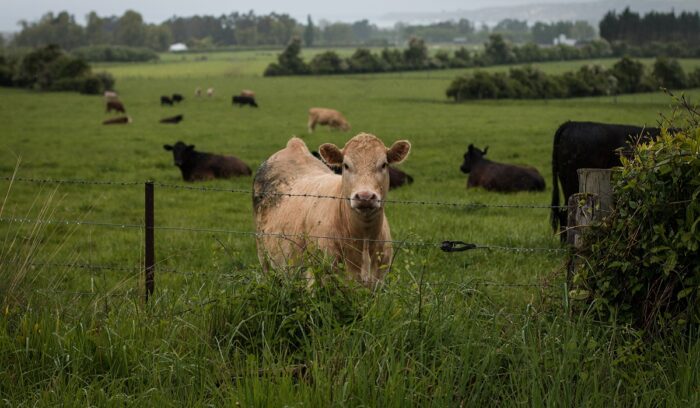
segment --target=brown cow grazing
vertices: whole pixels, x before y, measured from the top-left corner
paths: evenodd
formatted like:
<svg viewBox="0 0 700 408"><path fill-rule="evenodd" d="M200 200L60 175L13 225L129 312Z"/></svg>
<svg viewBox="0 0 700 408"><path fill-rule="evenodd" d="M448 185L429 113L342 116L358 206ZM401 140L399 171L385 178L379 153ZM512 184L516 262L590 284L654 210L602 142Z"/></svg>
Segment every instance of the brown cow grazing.
<svg viewBox="0 0 700 408"><path fill-rule="evenodd" d="M464 155L464 161L460 168L462 172L470 174L468 179L467 188L472 187L482 187L487 190L502 192L531 191L542 191L545 187L545 183L543 178L535 168L493 162L484 158L488 150L488 146L482 151L470 144L467 151Z"/></svg>
<svg viewBox="0 0 700 408"><path fill-rule="evenodd" d="M194 151L195 146L178 141L175 145L163 145L164 149L173 152L174 164L181 169L182 176L185 181L199 181L208 180L216 178L229 178L234 176L247 175L251 175L252 171L244 162L237 158L232 156L226 156Z"/></svg>
<svg viewBox="0 0 700 408"><path fill-rule="evenodd" d="M295 137L288 142L286 147L273 155L262 164L254 179L253 205L257 232L271 235L259 235L257 239L258 255L264 270L285 268L290 263L299 265L306 249L318 249L333 257L336 262L342 262L352 277L366 285L372 285L382 280L392 259L391 235L383 207L389 187L388 164L398 164L406 158L410 150L410 142L401 140L386 148L382 141L373 135L363 133L354 137L341 149L332 144L321 144L319 151L324 161L334 166L343 166L343 175L337 175L311 154L303 141ZM343 197L336 199L312 196ZM323 239L330 236L337 239Z"/></svg>
<svg viewBox="0 0 700 408"><path fill-rule="evenodd" d="M344 131L349 131L351 127L342 114L336 110L324 108L310 108L308 114L308 124L307 124L309 133L312 133L317 125L327 125L332 129L338 129Z"/></svg>
<svg viewBox="0 0 700 408"><path fill-rule="evenodd" d="M197 87L195 90L194 95L197 97L201 97L202 95L202 91L201 87Z"/></svg>
<svg viewBox="0 0 700 408"><path fill-rule="evenodd" d="M126 113L124 106L120 101L116 100L110 100L106 102L106 112L109 113L114 110L114 111L122 113Z"/></svg>
<svg viewBox="0 0 700 408"><path fill-rule="evenodd" d="M160 120L160 123L169 124L177 124L183 120L184 116L181 114L170 117L167 117Z"/></svg>
<svg viewBox="0 0 700 408"><path fill-rule="evenodd" d="M390 182L389 189L391 190L400 187L404 185L413 183L413 177L402 171L393 167L394 166L389 166L389 170ZM331 166L327 164L328 166L334 173L339 175L342 174L342 166ZM312 151L311 154L319 160L324 161L320 155L317 151Z"/></svg>
<svg viewBox="0 0 700 408"><path fill-rule="evenodd" d="M239 95L240 96L248 97L252 98L255 98L255 92L251 90L246 89L242 89Z"/></svg>
<svg viewBox="0 0 700 408"><path fill-rule="evenodd" d="M120 117L111 118L103 121L102 124L105 125L126 124L128 124L132 122L131 118L128 116L118 116Z"/></svg>

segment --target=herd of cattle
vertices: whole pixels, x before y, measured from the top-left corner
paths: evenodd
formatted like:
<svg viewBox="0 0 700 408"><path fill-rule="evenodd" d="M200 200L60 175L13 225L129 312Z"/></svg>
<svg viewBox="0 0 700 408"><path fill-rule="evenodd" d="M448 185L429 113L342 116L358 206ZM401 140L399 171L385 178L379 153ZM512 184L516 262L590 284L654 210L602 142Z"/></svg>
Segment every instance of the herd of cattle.
<svg viewBox="0 0 700 408"><path fill-rule="evenodd" d="M123 125L132 123L131 117L127 115L123 102L119 100L117 93L113 91L105 91L104 95L106 107L106 113L116 112L123 115L107 119L102 122L103 125ZM242 106L249 105L252 107L258 107L255 97L255 93L250 90L242 90L239 95L234 95L232 99L232 104ZM174 106L184 101L184 95L177 93L170 95L164 95L160 97L160 106ZM184 114L179 114L160 119L159 123L168 124L179 124L184 118ZM197 87L194 94L197 98L202 96L202 89ZM206 92L208 97L213 97L214 93L214 88L208 88Z"/></svg>
<svg viewBox="0 0 700 408"><path fill-rule="evenodd" d="M356 279L369 286L381 281L389 266L392 256L391 236L388 222L383 212L388 190L413 182L413 177L392 166L401 163L409 154L411 146L407 140L398 141L388 148L375 135L360 133L348 141L342 149L330 143L321 145L318 152L309 150L301 139L293 137L286 147L269 157L256 171L253 184L253 204L257 236L258 255L264 269L273 268L278 269L298 264L309 249L318 249L330 255ZM560 183L565 202L578 191L578 168L610 168L620 164L620 155L626 153L633 144L659 136L661 129L587 122L565 122L554 133L552 156L552 178L551 223L555 233L566 227L567 217L565 207L560 207ZM541 174L533 167L494 162L486 158L488 147L482 149L470 144L464 155L460 171L469 174L467 188L477 187L496 192L543 191L546 184ZM173 145L163 145L164 149L172 152L174 163L180 170L184 180L190 182L254 174L248 165L237 157L196 151L195 146L179 141ZM325 125L335 130L349 131L351 127L346 118L338 111L326 108L311 108L308 112L308 131L313 132L317 125ZM258 107L254 91L245 90L231 99L234 105ZM105 93L106 110L126 114L125 108L114 92ZM171 106L184 100L183 95L161 96L161 105ZM106 120L103 124L130 123L131 117L123 116ZM160 123L180 123L183 114L161 119ZM201 96L202 90L198 87L194 95ZM213 88L208 88L207 95L213 96ZM341 198L328 201L328 196Z"/></svg>

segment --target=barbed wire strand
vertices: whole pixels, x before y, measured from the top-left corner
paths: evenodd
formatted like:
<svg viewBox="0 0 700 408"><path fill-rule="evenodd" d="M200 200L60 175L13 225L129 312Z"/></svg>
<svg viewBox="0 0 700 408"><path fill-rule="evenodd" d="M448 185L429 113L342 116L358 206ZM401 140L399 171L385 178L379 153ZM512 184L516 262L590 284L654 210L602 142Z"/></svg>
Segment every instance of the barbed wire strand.
<svg viewBox="0 0 700 408"><path fill-rule="evenodd" d="M376 243L387 243L396 245L416 247L431 247L440 248L444 242L411 241L405 240L391 240L369 239L350 237L327 236L319 235L294 234L232 230L196 227L155 226L153 230L188 232L199 232L240 235L256 237L268 237L284 239L302 238L321 239L343 241L364 241ZM35 223L53 225L80 225L97 226L124 229L144 229L146 226L139 224L124 224L104 222L80 220L41 220L25 218L8 218L2 217L0 222L19 223L23 223L30 224ZM561 248L529 247L513 247L497 245L491 245L473 244L473 249L479 249L498 250L520 252L565 252L568 250Z"/></svg>
<svg viewBox="0 0 700 408"><path fill-rule="evenodd" d="M386 204L407 205L440 206L459 208L469 208L473 209L484 208L517 209L556 209L567 208L567 206L556 206L537 204L487 204L471 202L456 202L421 200L401 200L387 199L378 201ZM142 185L146 182L73 179L50 179L13 177L0 177L0 180L21 182L36 183L75 184L76 185L108 185L127 186ZM249 189L221 188L210 187L190 186L178 184L153 182L153 186L178 190L184 190L206 192L222 192L252 195L256 192ZM307 198L328 199L343 201L352 201L351 198L338 196L314 194L303 194L265 191L257 194L261 196L273 196Z"/></svg>

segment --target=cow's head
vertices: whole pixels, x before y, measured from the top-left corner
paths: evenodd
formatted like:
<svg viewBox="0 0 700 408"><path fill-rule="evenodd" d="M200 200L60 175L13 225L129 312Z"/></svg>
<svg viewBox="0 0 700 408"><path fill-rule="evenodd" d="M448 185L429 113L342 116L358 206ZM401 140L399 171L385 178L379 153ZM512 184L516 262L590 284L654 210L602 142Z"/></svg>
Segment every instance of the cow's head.
<svg viewBox="0 0 700 408"><path fill-rule="evenodd" d="M340 122L339 123L338 126L340 130L345 131L349 131L351 130L351 126L350 125L346 120L342 119L338 121Z"/></svg>
<svg viewBox="0 0 700 408"><path fill-rule="evenodd" d="M188 145L180 141L178 141L174 146L165 144L163 148L168 151L173 151L174 164L180 168L192 155L194 151L195 145Z"/></svg>
<svg viewBox="0 0 700 408"><path fill-rule="evenodd" d="M372 215L382 208L384 199L389 188L389 164L397 164L401 162L408 156L411 146L408 141L402 140L395 142L390 148L386 148L381 140L370 134L362 133L349 140L342 150L333 144L327 143L320 146L319 151L321 156L326 163L332 166L342 166L342 196L348 198L352 209L364 215Z"/></svg>
<svg viewBox="0 0 700 408"><path fill-rule="evenodd" d="M482 152L479 148L475 148L473 144L470 144L467 151L464 155L464 161L460 168L463 173L470 173L474 164L482 159L486 155L488 150L488 145Z"/></svg>

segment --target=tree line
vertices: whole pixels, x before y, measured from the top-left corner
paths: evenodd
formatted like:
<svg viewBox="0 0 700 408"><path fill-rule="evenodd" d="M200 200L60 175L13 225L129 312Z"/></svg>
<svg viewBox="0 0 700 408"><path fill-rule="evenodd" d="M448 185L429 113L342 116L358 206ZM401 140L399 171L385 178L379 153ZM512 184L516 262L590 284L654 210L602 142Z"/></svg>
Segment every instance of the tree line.
<svg viewBox="0 0 700 408"><path fill-rule="evenodd" d="M538 22L531 27L525 21L506 19L491 28L485 25L479 27L465 19L422 25L398 23L392 28L381 28L365 19L350 23L322 21L315 23L309 15L306 22L300 22L286 14L273 13L257 15L252 11L245 13L234 12L229 14L180 17L175 16L159 24L146 23L140 13L129 9L120 16L101 16L94 12L87 14L84 25L77 22L75 16L65 11L54 14L50 11L34 22L20 21L21 29L9 44L21 47L34 47L54 43L67 50L72 50L79 47L113 45L146 48L157 51L165 51L172 42L182 42L193 48L207 49L230 46L279 46L288 44L292 37L302 37L306 46L353 45L384 46L402 43L413 37L419 37L430 43L451 42L462 42L470 44L483 43L491 34L498 33L511 41L519 43L532 41L541 44L552 44L553 39L562 34L579 41L588 41L596 37L595 29L584 21L569 22L563 21L550 23Z"/></svg>
<svg viewBox="0 0 700 408"><path fill-rule="evenodd" d="M15 53L8 55L0 55L0 86L28 88L43 91L73 91L88 94L99 94L107 90L112 90L115 82L113 77L108 73L94 73L85 59L70 54L61 49L58 45L54 44L42 47L38 47L26 53Z"/></svg>
<svg viewBox="0 0 700 408"><path fill-rule="evenodd" d="M557 75L549 75L532 66L514 67L507 72L490 73L482 71L478 71L455 78L446 91L447 97L459 101L477 99L545 99L613 95L656 91L661 87L669 89L679 89L700 87L700 68L696 68L690 75L686 74L677 60L664 57L657 58L650 71L640 62L624 56L609 69L599 65L586 64L578 70Z"/></svg>
<svg viewBox="0 0 700 408"><path fill-rule="evenodd" d="M358 48L350 57L344 58L332 50L317 54L308 62L301 57L301 39L294 38L288 46L278 57L277 62L270 64L264 72L264 76L297 75L322 75L423 70L477 67L506 64L602 58L613 55L613 50L606 41L593 41L581 47L562 45L550 47L542 47L533 43L518 46L511 43L498 34L492 34L484 45L483 51L471 51L463 47L451 52L444 50L439 50L431 55L424 40L417 38L410 39L405 49L385 48L378 52L373 52L366 48Z"/></svg>
<svg viewBox="0 0 700 408"><path fill-rule="evenodd" d="M677 15L673 12L664 13L652 11L642 16L638 13L633 12L628 7L619 14L615 11L611 11L606 14L599 24L600 36L610 42L623 42L633 45L639 45L648 44L653 42L668 43L696 44L700 43L700 12L683 12Z"/></svg>

